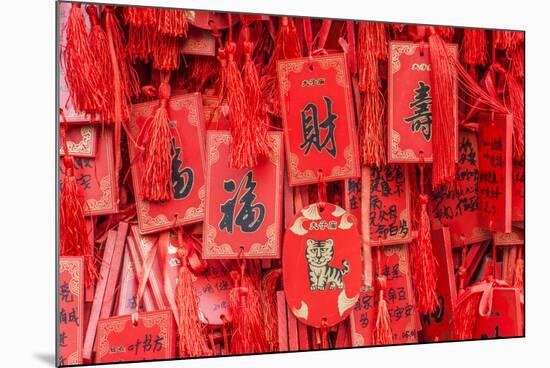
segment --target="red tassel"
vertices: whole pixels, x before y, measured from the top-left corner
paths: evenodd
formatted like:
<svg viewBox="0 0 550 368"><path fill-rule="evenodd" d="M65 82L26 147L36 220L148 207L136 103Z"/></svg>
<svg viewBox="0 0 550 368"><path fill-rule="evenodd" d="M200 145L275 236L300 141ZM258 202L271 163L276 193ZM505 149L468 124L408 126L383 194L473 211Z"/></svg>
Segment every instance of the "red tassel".
<svg viewBox="0 0 550 368"><path fill-rule="evenodd" d="M169 77L166 77L164 81L160 84L158 92L159 96L159 106L152 117L146 122L138 140L145 143L144 161L144 173L142 179L142 194L144 199L152 201L158 201L169 200L171 197L170 187L171 173L171 167L170 144L171 136L167 106L171 91L169 83Z"/></svg>
<svg viewBox="0 0 550 368"><path fill-rule="evenodd" d="M229 305L232 317L233 331L231 339L230 350L231 354L248 354L265 352L268 350L267 341L264 329L261 307L261 300L260 293L249 275L245 273L244 262L241 265L241 272L232 271L231 275L234 281L234 287L230 293L230 303Z"/></svg>
<svg viewBox="0 0 550 368"><path fill-rule="evenodd" d="M198 55L186 55L187 67L187 88L192 91L197 91L203 93L208 88L212 86L218 77L220 69L220 64L214 57Z"/></svg>
<svg viewBox="0 0 550 368"><path fill-rule="evenodd" d="M297 58L302 56L300 41L297 35L296 27L292 19L283 15L280 19L279 29L276 38L274 47L268 64L265 72L260 81L262 93L268 106L268 111L275 116L280 116L280 107L278 82L276 68L276 64L278 60Z"/></svg>
<svg viewBox="0 0 550 368"><path fill-rule="evenodd" d="M229 109L229 119L232 136L230 166L240 168L247 167L252 157L251 142L253 138L250 135L250 120L248 114L248 106L245 98L243 82L234 57L236 46L235 42L228 42L227 47L219 49L218 54L221 66L221 78L220 101L227 101Z"/></svg>
<svg viewBox="0 0 550 368"><path fill-rule="evenodd" d="M472 339L479 309L479 305L482 293L474 293L463 299L458 301L453 317L451 325L452 340L467 340Z"/></svg>
<svg viewBox="0 0 550 368"><path fill-rule="evenodd" d="M233 144L236 148L241 147L247 150L233 157L234 161L232 166L240 168L245 167L250 168L256 166L259 159L271 155L272 146L267 134L268 132L268 119L261 94L257 68L252 59L253 44L245 40L244 45L245 61L243 75L243 85L244 95L248 108L247 118L244 122L246 125L239 127L245 134L240 142L233 140Z"/></svg>
<svg viewBox="0 0 550 368"><path fill-rule="evenodd" d="M108 107L113 99L111 83L113 78L113 70L111 65L111 61L108 41L107 36L100 23L97 8L95 5L87 5L86 12L88 13L91 24L91 31L89 37L90 48L94 57L93 61L96 65L99 71L98 86L98 93L102 95L105 102L106 103L102 106L100 120L104 122L108 121Z"/></svg>
<svg viewBox="0 0 550 368"><path fill-rule="evenodd" d="M169 36L158 35L156 39L156 44L153 50L153 67L158 70L163 71L173 71L179 69L181 50L183 39Z"/></svg>
<svg viewBox="0 0 550 368"><path fill-rule="evenodd" d="M525 54L523 38L520 43L516 46L510 49L510 70L513 76L521 80L524 78L524 60Z"/></svg>
<svg viewBox="0 0 550 368"><path fill-rule="evenodd" d="M524 113L524 97L523 84L518 81L511 73L506 73L506 84L507 98L513 117L513 157L518 160L523 160L524 156Z"/></svg>
<svg viewBox="0 0 550 368"><path fill-rule="evenodd" d="M412 272L412 278L415 292L417 308L420 314L431 313L439 304L436 291L437 281L437 262L433 252L431 238L430 220L427 211L428 196L422 193L419 196L419 203L420 209L418 219L418 234L411 244ZM419 180L423 180L423 174Z"/></svg>
<svg viewBox="0 0 550 368"><path fill-rule="evenodd" d="M85 282L88 287L93 286L98 276L95 261L93 255L93 245L89 240L85 222L82 200L78 184L74 175L74 162L72 156L66 155L63 157L65 170L60 196L60 252L61 256L80 256L84 257L85 269Z"/></svg>
<svg viewBox="0 0 550 368"><path fill-rule="evenodd" d="M112 80L112 87L114 99L109 107L109 121L118 124L129 120L129 106L131 102L131 97L139 95L140 91L138 77L127 55L123 31L117 18L115 12L116 7L106 6L103 12L103 18L109 46L113 79ZM118 142L115 136L115 141Z"/></svg>
<svg viewBox="0 0 550 368"><path fill-rule="evenodd" d="M467 65L477 65L484 66L488 63L487 40L486 31L482 29L464 29L464 35L462 45L462 56L463 62Z"/></svg>
<svg viewBox="0 0 550 368"><path fill-rule="evenodd" d="M359 117L359 133L360 153L361 161L363 165L380 167L385 164L386 158L386 146L384 138L383 118L384 116L384 105L382 93L380 89L380 79L378 67L379 60L383 60L387 57L386 36L384 25L380 23L359 22L358 39L358 57L359 79L359 89L361 93L361 109Z"/></svg>
<svg viewBox="0 0 550 368"><path fill-rule="evenodd" d="M375 345L384 345L393 344L393 336L391 328L391 321L390 316L388 310L386 301L384 297L384 292L386 288L386 277L378 277L379 296L377 313L375 325L373 333L373 341Z"/></svg>
<svg viewBox="0 0 550 368"><path fill-rule="evenodd" d="M522 32L515 31L511 31L493 30L493 43L497 49L506 49L515 47L519 44L523 42L524 37Z"/></svg>
<svg viewBox="0 0 550 368"><path fill-rule="evenodd" d="M430 27L431 34L428 39L429 43L431 69L432 97L432 120L433 132L432 139L433 159L432 184L434 187L452 184L455 178L455 93L456 79L455 62L452 55L448 52L446 44L440 36Z"/></svg>
<svg viewBox="0 0 550 368"><path fill-rule="evenodd" d="M263 320L265 328L268 347L268 352L273 352L278 351L278 326L277 307L276 294L279 287L282 271L279 267L270 271L264 277L261 285L263 313Z"/></svg>
<svg viewBox="0 0 550 368"><path fill-rule="evenodd" d="M177 253L181 263L178 275L178 282L176 288L176 302L178 309L178 313L179 357L198 357L212 355L209 349L202 330L202 323L199 319L199 315L198 298L193 283L193 275L189 268L187 256L189 252L180 243Z"/></svg>
<svg viewBox="0 0 550 368"><path fill-rule="evenodd" d="M163 36L178 37L186 37L189 25L188 26L187 11L178 9L158 9L158 30Z"/></svg>
<svg viewBox="0 0 550 368"><path fill-rule="evenodd" d="M157 26L158 22L158 8L142 7L123 7L123 12L124 18L126 23L136 27L150 26L153 25Z"/></svg>
<svg viewBox="0 0 550 368"><path fill-rule="evenodd" d="M65 69L65 76L66 80L74 107L77 112L92 113L101 111L105 103L100 92L99 83L100 78L98 66L94 62L95 59L90 44L86 28L84 17L79 3L73 3L67 21L65 30L66 36L66 45L63 53Z"/></svg>

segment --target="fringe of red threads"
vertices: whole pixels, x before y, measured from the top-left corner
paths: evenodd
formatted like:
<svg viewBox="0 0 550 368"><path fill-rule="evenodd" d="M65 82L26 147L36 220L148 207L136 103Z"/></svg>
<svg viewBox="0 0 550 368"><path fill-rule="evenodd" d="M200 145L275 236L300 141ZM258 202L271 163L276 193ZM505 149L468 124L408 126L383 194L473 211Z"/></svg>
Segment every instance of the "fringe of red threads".
<svg viewBox="0 0 550 368"><path fill-rule="evenodd" d="M103 19L108 40L111 59L111 65L113 78L111 87L113 91L114 96L107 108L107 118L109 122L120 123L129 120L129 108L131 101L131 97L139 95L140 91L138 77L128 56L126 49L124 37L124 33L116 15L114 7L106 6L103 12Z"/></svg>
<svg viewBox="0 0 550 368"><path fill-rule="evenodd" d="M434 26L435 31L442 37L445 42L452 42L453 37L455 32L453 27L441 26Z"/></svg>
<svg viewBox="0 0 550 368"><path fill-rule="evenodd" d="M108 109L109 105L113 100L113 92L111 84L113 77L113 70L111 64L111 58L109 48L109 44L106 32L103 29L99 21L98 11L96 5L88 5L86 8L91 24L91 31L89 37L90 48L94 57L93 61L96 65L99 71L98 86L98 93L102 95L104 103L100 111L100 120L104 122L108 121Z"/></svg>
<svg viewBox="0 0 550 368"><path fill-rule="evenodd" d="M93 286L98 276L95 261L93 254L93 245L89 240L85 220L83 206L83 199L79 191L79 187L74 174L74 162L71 156L63 156L65 172L60 195L60 252L61 256L80 256L84 257L85 269L85 282L87 286Z"/></svg>
<svg viewBox="0 0 550 368"><path fill-rule="evenodd" d="M127 52L133 64L139 59L145 63L149 63L156 45L156 39L158 20L158 10L155 8L139 7L123 7L125 21L128 25L128 33Z"/></svg>
<svg viewBox="0 0 550 368"><path fill-rule="evenodd" d="M229 305L232 317L233 332L232 333L230 351L231 354L246 354L266 352L268 350L268 346L263 323L263 315L261 309L261 297L256 285L249 275L242 272L232 271L231 274L235 284L234 288L230 292L230 300Z"/></svg>
<svg viewBox="0 0 550 368"><path fill-rule="evenodd" d="M239 168L247 167L248 159L252 157L250 129L250 125L248 113L248 103L245 98L244 85L234 57L236 46L235 42L228 42L225 48L219 48L218 55L221 65L221 74L220 101L227 101L229 109L229 116L230 128L232 136L230 166Z"/></svg>
<svg viewBox="0 0 550 368"><path fill-rule="evenodd" d="M524 94L523 85L510 73L506 73L506 88L507 94L506 94L513 117L513 157L518 160L523 160L524 156L524 113Z"/></svg>
<svg viewBox="0 0 550 368"><path fill-rule="evenodd" d="M176 286L176 302L178 310L179 357L198 357L212 355L208 346L203 333L202 323L199 319L199 315L198 298L193 283L193 275L189 268L187 257L188 251L180 245L180 247L177 252L179 258L181 262L178 275L178 282Z"/></svg>
<svg viewBox="0 0 550 368"><path fill-rule="evenodd" d="M432 136L433 158L432 183L433 187L452 184L455 178L455 137L455 95L456 79L455 62L452 55L448 52L446 44L440 36L431 29L432 34L428 37L430 53L432 93Z"/></svg>
<svg viewBox="0 0 550 368"><path fill-rule="evenodd" d="M278 351L278 324L277 309L276 294L279 287L280 280L282 273L282 269L278 268L272 270L266 274L262 280L261 287L264 325L266 333L267 345L270 352Z"/></svg>
<svg viewBox="0 0 550 368"><path fill-rule="evenodd" d="M187 11L178 9L158 9L158 30L163 36L178 37L186 37L187 35L189 25L187 17Z"/></svg>
<svg viewBox="0 0 550 368"><path fill-rule="evenodd" d="M101 111L105 103L99 87L100 83L100 72L97 65L94 62L95 59L91 48L84 17L79 3L73 3L67 21L65 30L66 38L66 45L63 53L65 70L65 76L75 111L87 113L93 113Z"/></svg>
<svg viewBox="0 0 550 368"><path fill-rule="evenodd" d="M488 62L487 39L486 31L482 29L464 29L464 35L462 45L462 58L463 62L467 65L476 65L485 66Z"/></svg>
<svg viewBox="0 0 550 368"><path fill-rule="evenodd" d="M439 304L436 291L437 283L437 262L433 252L431 236L430 220L427 211L427 207L428 199L427 195L421 193L419 196L419 202L420 210L418 218L418 234L411 244L412 272L412 277L415 291L417 308L420 314L431 313Z"/></svg>
<svg viewBox="0 0 550 368"><path fill-rule="evenodd" d="M361 107L359 118L359 132L360 158L363 165L380 167L384 165L386 161L386 147L384 137L383 116L384 118L384 103L381 90L381 84L378 67L378 61L387 59L386 36L386 32L383 23L360 22L359 24L358 37L358 50L359 88L361 95Z"/></svg>
<svg viewBox="0 0 550 368"><path fill-rule="evenodd" d="M279 27L270 60L266 68L265 73L260 79L260 83L262 94L268 106L269 112L276 116L280 116L280 108L279 91L276 66L278 60L297 58L302 56L300 41L298 37L296 27L292 19L283 15L279 21Z"/></svg>
<svg viewBox="0 0 550 368"><path fill-rule="evenodd" d="M214 57L198 55L186 55L187 67L186 69L187 73L187 86L190 90L204 93L205 89L213 85L217 79L219 74L220 68L219 62Z"/></svg>
<svg viewBox="0 0 550 368"><path fill-rule="evenodd" d="M167 106L170 95L170 86L167 78L159 85L159 106L150 120L146 122L144 128L143 140L145 144L144 160L144 173L142 179L142 187L144 199L154 201L170 200L171 196L170 188L171 172L171 167L170 144L171 136Z"/></svg>
<svg viewBox="0 0 550 368"><path fill-rule="evenodd" d="M234 167L253 167L257 165L259 159L264 158L269 156L272 150L272 145L268 135L268 119L262 98L257 68L252 58L253 44L250 42L244 42L245 61L243 73L243 89L245 98L248 108L248 119L245 120L246 125L240 128L246 131L243 140L237 147L249 146L249 152L244 152L239 156L234 158ZM233 144L237 143L233 140Z"/></svg>
<svg viewBox="0 0 550 368"><path fill-rule="evenodd" d="M384 293L386 288L386 277L378 277L377 283L379 290L379 296L377 313L375 325L373 332L373 341L375 345L384 345L393 344L393 336L391 328L391 321L386 301L384 297Z"/></svg>
<svg viewBox="0 0 550 368"><path fill-rule="evenodd" d="M453 340L468 340L473 338L473 334L477 319L477 316L479 312L479 305L481 297L481 293L476 293L467 297L466 299L459 302L455 310L451 324L451 334Z"/></svg>

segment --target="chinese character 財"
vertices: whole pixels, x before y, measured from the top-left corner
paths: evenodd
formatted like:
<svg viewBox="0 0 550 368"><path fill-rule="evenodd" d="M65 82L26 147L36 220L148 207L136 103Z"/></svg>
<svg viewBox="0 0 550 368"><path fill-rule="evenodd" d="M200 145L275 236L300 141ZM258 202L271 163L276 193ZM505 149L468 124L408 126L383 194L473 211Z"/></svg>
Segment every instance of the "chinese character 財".
<svg viewBox="0 0 550 368"><path fill-rule="evenodd" d="M325 120L319 123L318 110L317 106L313 103L309 103L301 112L303 143L298 147L304 150L304 155L308 154L313 146L320 153L323 149L334 158L336 155L336 148L334 132L335 128L335 123L333 122L337 119L337 115L332 113L332 102L330 98L323 96L327 110L327 116ZM325 132L324 137L322 137L322 132Z"/></svg>

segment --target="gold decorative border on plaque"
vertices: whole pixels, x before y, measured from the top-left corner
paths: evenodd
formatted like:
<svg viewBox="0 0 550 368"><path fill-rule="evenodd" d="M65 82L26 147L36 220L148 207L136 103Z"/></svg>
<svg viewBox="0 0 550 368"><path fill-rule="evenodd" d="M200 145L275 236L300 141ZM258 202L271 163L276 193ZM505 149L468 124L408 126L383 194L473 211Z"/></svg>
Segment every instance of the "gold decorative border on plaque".
<svg viewBox="0 0 550 368"><path fill-rule="evenodd" d="M77 142L69 140L66 141L67 148L70 154L88 157L95 155L93 151L94 145L94 138L95 128L91 125L85 125L80 127L81 140ZM60 146L60 154L65 154L63 146Z"/></svg>
<svg viewBox="0 0 550 368"><path fill-rule="evenodd" d="M419 46L418 44L406 43L407 44L399 43L397 44L393 43L391 45L391 66L392 74L398 72L400 69L401 64L400 63L400 57L402 53L409 56L414 54L415 50Z"/></svg>

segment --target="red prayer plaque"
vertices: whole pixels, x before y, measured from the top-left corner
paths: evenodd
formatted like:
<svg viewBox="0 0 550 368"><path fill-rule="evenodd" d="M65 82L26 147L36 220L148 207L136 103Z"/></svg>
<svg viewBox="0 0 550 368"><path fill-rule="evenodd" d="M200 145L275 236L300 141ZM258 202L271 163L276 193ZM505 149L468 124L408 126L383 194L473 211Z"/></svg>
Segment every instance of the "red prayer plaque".
<svg viewBox="0 0 550 368"><path fill-rule="evenodd" d="M381 168L373 167L369 168L369 174L365 185L370 189L365 192L369 195L365 198L369 206L370 246L382 245L403 244L411 241L410 206L410 186L408 178L408 170L404 165L396 164L389 164Z"/></svg>
<svg viewBox="0 0 550 368"><path fill-rule="evenodd" d="M479 140L480 144L479 183L478 187L481 222L483 228L493 231L509 233L512 229L511 219L512 201L512 114L495 114L481 113L480 120Z"/></svg>
<svg viewBox="0 0 550 368"><path fill-rule="evenodd" d="M322 181L332 181L356 177L360 176L356 133L355 128L355 115L348 70L344 54L333 54L324 56L284 60L277 62L282 114L289 179L289 185L293 186L316 183L320 180L319 170L322 170Z"/></svg>
<svg viewBox="0 0 550 368"><path fill-rule="evenodd" d="M443 185L433 190L430 196L431 220L432 229L438 230L445 226L450 227L452 245L456 247L480 242L491 238L491 232L483 230L480 221L478 186L479 176L479 156L478 141L476 133L469 131L461 130L459 134L458 153L458 162L456 166L455 187L447 189ZM463 243L460 235L464 235L464 243Z"/></svg>
<svg viewBox="0 0 550 368"><path fill-rule="evenodd" d="M454 268L452 256L451 235L448 227L443 227L439 230L432 231L432 243L434 255L436 257L438 270L437 289L438 299L439 305L432 313L423 315L421 319L423 341L446 341L450 339L451 327L451 322L456 304L457 296L457 289L454 272Z"/></svg>
<svg viewBox="0 0 550 368"><path fill-rule="evenodd" d="M283 281L288 307L300 322L319 328L324 319L329 327L338 324L350 314L359 296L362 275L361 244L356 218L340 207L330 203L324 204L322 211L319 203L315 203L300 210L285 233L283 253Z"/></svg>
<svg viewBox="0 0 550 368"><path fill-rule="evenodd" d="M483 339L501 338L506 337L523 336L523 317L520 292L518 288L497 288L493 290L491 314L487 317L483 317L478 315L473 337Z"/></svg>
<svg viewBox="0 0 550 368"><path fill-rule="evenodd" d="M60 257L59 268L59 317L58 356L58 365L62 366L69 365L78 365L83 363L82 351L83 341L84 290L83 271L83 257Z"/></svg>
<svg viewBox="0 0 550 368"><path fill-rule="evenodd" d="M96 149L96 130L95 126L90 124L91 125L82 125L76 126L70 125L66 131L66 143L68 151L72 156L79 157L95 157ZM60 154L63 155L65 154L63 145L60 143Z"/></svg>
<svg viewBox="0 0 550 368"><path fill-rule="evenodd" d="M118 212L118 186L115 173L113 147L112 128L106 127L98 139L96 153L95 157L74 157L74 174L84 200L84 214L87 216L94 216L110 214ZM64 170L63 160L60 160L60 170L63 179L65 168Z"/></svg>
<svg viewBox="0 0 550 368"><path fill-rule="evenodd" d="M183 43L182 50L183 54L197 55L206 56L215 56L216 41L214 37L210 31L197 28L191 26L188 31L187 37Z"/></svg>
<svg viewBox="0 0 550 368"><path fill-rule="evenodd" d="M207 193L202 255L204 259L223 258L237 258L242 246L244 250L243 256L247 258L278 258L280 254L280 240L282 217L282 192L283 178L282 133L270 131L269 135L274 151L269 158L265 159L252 169L236 169L229 166L231 134L226 131L209 131L207 137Z"/></svg>
<svg viewBox="0 0 550 368"><path fill-rule="evenodd" d="M204 163L204 114L202 110L202 101L199 92L171 97L168 104L168 115L170 120L172 173L172 198L168 201L155 202L144 200L141 193L141 186L143 171L142 156L133 144L129 144L130 157L135 159L132 169L133 184L136 192L136 203L139 229L142 234L148 234L187 224L203 221L204 211L205 190ZM158 100L132 105L131 118L129 126L133 136L137 137L142 127L154 113L158 106Z"/></svg>
<svg viewBox="0 0 550 368"><path fill-rule="evenodd" d="M137 324L133 325L131 316L118 316L100 320L97 329L96 352L95 363L107 363L170 359L175 358L175 322L172 316L172 312L168 310L140 313Z"/></svg>
<svg viewBox="0 0 550 368"><path fill-rule="evenodd" d="M525 217L525 173L524 160L513 159L512 164L512 221L524 221Z"/></svg>
<svg viewBox="0 0 550 368"><path fill-rule="evenodd" d="M417 322L417 313L414 303L414 293L411 279L407 245L392 245L375 249L381 252L380 256L381 274L386 277L387 283L384 295L387 304L390 317L394 344L414 343L418 341L417 332L420 328ZM352 340L353 346L366 346L373 345L373 333L376 321L379 297L378 290L372 288L362 292L353 310L351 321ZM378 258L373 255L373 259Z"/></svg>
<svg viewBox="0 0 550 368"><path fill-rule="evenodd" d="M231 321L231 315L229 309L229 295L233 282L229 274L219 260L211 260L206 263L208 263L208 267L205 273L195 275L193 283L199 299L199 308L200 318L203 323L210 325L221 325L224 323L221 317L223 316L229 321Z"/></svg>
<svg viewBox="0 0 550 368"><path fill-rule="evenodd" d="M391 65L388 69L388 131L389 163L416 163L420 161L420 151L425 162L432 162L433 157L432 148L432 114L431 110L432 98L430 52L427 43L422 51L419 43L397 41L390 41L389 46ZM455 132L454 131L455 142L447 142L457 147L458 117L458 83L455 83L454 100ZM448 49L456 56L458 52L457 46L453 44L447 44ZM458 153L455 149L455 161Z"/></svg>

